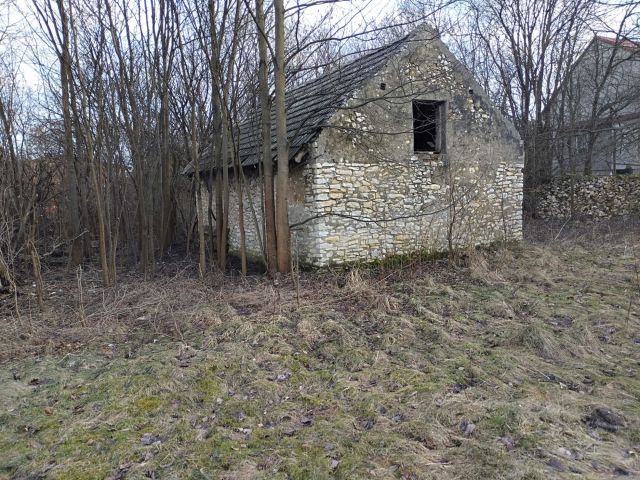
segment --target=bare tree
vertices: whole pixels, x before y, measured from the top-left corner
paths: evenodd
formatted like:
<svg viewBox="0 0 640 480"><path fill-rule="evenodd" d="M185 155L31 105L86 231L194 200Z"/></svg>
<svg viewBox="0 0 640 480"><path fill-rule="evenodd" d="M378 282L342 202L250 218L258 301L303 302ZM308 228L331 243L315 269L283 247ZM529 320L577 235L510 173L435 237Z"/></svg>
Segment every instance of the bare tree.
<svg viewBox="0 0 640 480"><path fill-rule="evenodd" d="M285 99L285 40L284 36L285 28L284 0L274 0L275 22L275 46L274 50L275 78L275 97L274 101L276 124L277 161L276 222L277 246L277 257L278 271L282 273L289 272L291 267L290 262L290 236L288 214L288 193L289 171L288 138L287 131Z"/></svg>
<svg viewBox="0 0 640 480"><path fill-rule="evenodd" d="M553 93L560 85L584 44L585 35L597 5L591 0L526 0L519 2L504 1L470 0L449 5L434 1L423 2L418 0L405 6L405 14L423 15L427 11L437 12L437 20L444 36L449 38L458 56L476 76L495 104L513 121L525 144L525 189L531 193L536 185L547 180L551 171L547 144L544 140L544 110Z"/></svg>
<svg viewBox="0 0 640 480"><path fill-rule="evenodd" d="M55 6L52 0L43 0L42 3L34 0L34 4L42 30L46 32L47 37L58 59L60 71L61 101L62 114L64 125L64 156L66 168L65 174L67 187L67 209L70 244L70 250L68 268L76 268L82 260L83 252L83 245L81 232L78 177L74 151L73 131L71 105L71 88L72 78L70 48L68 5L64 0L55 0Z"/></svg>
<svg viewBox="0 0 640 480"><path fill-rule="evenodd" d="M277 268L277 250L275 216L273 165L271 142L271 102L268 77L268 43L264 10L263 0L256 0L256 20L259 55L259 82L262 149L261 148L264 187L263 191L264 203L265 234L264 232L267 270L270 274L274 273Z"/></svg>

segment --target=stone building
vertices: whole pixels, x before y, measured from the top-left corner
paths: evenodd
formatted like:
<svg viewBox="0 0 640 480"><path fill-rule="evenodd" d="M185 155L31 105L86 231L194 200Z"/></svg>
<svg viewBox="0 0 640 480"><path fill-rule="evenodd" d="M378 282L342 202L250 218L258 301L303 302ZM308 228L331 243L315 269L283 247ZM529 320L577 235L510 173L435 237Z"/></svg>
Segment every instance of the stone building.
<svg viewBox="0 0 640 480"><path fill-rule="evenodd" d="M287 91L287 122L290 146L290 219L294 256L300 263L317 266L372 261L386 256L442 251L455 247L485 244L508 239L520 239L522 235L522 179L523 157L521 140L513 125L495 108L472 76L430 29L422 28L393 43L365 54L301 86ZM259 168L260 128L258 119L240 126L240 157L243 167L243 192L246 242L249 255L260 258L263 254L263 235L262 206ZM232 190L230 213L230 250L238 250L237 190ZM207 161L203 160L200 168L205 174ZM188 166L184 173L191 174L194 167Z"/></svg>
<svg viewBox="0 0 640 480"><path fill-rule="evenodd" d="M546 119L546 127L550 141L549 150L552 176L577 175L611 175L640 171L640 44L625 38L595 36L580 55L557 90L551 97L543 115Z"/></svg>

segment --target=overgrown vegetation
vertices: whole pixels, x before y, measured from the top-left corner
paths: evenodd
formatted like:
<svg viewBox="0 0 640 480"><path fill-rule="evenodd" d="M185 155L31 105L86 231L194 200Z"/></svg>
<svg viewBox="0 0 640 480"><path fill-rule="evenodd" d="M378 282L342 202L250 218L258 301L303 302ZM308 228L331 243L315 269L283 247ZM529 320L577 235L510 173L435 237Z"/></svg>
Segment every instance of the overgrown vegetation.
<svg viewBox="0 0 640 480"><path fill-rule="evenodd" d="M619 224L534 226L526 243L470 253L456 265L416 260L341 273L321 272L302 274L298 282L273 284L262 278L195 280L196 273L171 265L154 279L122 278L118 288L102 289L98 276L86 271L83 280L47 277L48 311L41 315L28 292L19 297L19 315L12 309L14 298L3 299L5 333L0 340L3 360L0 387L0 478L512 478L517 479L633 477L640 474L640 377L640 224L631 220Z"/></svg>

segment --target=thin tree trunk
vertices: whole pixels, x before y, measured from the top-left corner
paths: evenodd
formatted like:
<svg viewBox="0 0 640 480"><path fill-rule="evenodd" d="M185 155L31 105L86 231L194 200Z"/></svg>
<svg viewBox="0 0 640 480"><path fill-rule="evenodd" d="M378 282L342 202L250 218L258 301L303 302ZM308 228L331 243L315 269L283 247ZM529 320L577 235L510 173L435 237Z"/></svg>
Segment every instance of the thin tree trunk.
<svg viewBox="0 0 640 480"><path fill-rule="evenodd" d="M276 122L277 156L278 165L277 176L276 214L277 254L278 272L285 273L290 272L290 237L288 217L288 184L289 168L285 97L285 68L284 35L284 5L283 0L274 0L275 18L275 104Z"/></svg>
<svg viewBox="0 0 640 480"><path fill-rule="evenodd" d="M225 108L220 90L223 88L220 62L219 37L222 38L217 29L216 17L217 13L214 0L209 0L208 4L209 14L209 30L211 46L210 70L213 83L212 104L214 119L214 131L217 136L213 141L213 156L215 160L215 177L214 182L216 210L215 220L216 230L215 244L218 268L225 271L227 260L227 217L228 211L225 207L225 191L224 180L228 176L226 161L227 157L226 152L227 142L225 136L226 127L223 108Z"/></svg>
<svg viewBox="0 0 640 480"><path fill-rule="evenodd" d="M229 173L230 157L229 132L228 117L223 114L223 124L222 133L223 137L222 142L223 174L223 209L224 213L222 221L222 232L223 236L222 243L224 256L221 256L220 268L224 271L226 267L228 255L229 231L229 214L230 196Z"/></svg>
<svg viewBox="0 0 640 480"><path fill-rule="evenodd" d="M247 275L246 236L244 218L244 176L242 172L242 167L238 153L237 144L234 143L233 155L234 159L234 173L236 180L236 184L238 199L238 222L240 246L240 251L241 269L242 275Z"/></svg>
<svg viewBox="0 0 640 480"><path fill-rule="evenodd" d="M108 260L106 214L102 188L100 187L101 169L99 160L100 156L97 152L102 142L102 133L105 125L97 125L95 129L92 127L90 110L88 104L88 98L91 94L90 88L87 83L83 72L81 68L77 75L78 85L70 84L70 90L72 101L72 108L76 124L76 130L86 152L86 163L91 184L86 186L84 197L93 189L93 196L95 203L98 231L99 254L101 267L101 276L104 286L112 286L114 277ZM73 33L73 43L74 61L79 62L76 30L73 12L69 12L70 27ZM103 104L101 95L99 95L98 102ZM87 204L84 198L83 205ZM79 104L77 100L79 96Z"/></svg>
<svg viewBox="0 0 640 480"><path fill-rule="evenodd" d="M196 115L196 107L195 102L192 102L191 127L191 155L192 161L195 167L196 208L196 213L198 221L199 260L199 277L202 278L206 271L206 249L205 240L204 207L202 199L202 184L200 175L199 152L198 154Z"/></svg>
<svg viewBox="0 0 640 480"><path fill-rule="evenodd" d="M72 240L71 242L68 265L68 269L74 269L82 262L83 248L83 242L80 233L81 226L80 217L77 174L74 156L73 136L70 97L71 69L69 47L69 21L63 0L56 0L61 21L62 39L60 61L64 134L64 154L67 178L67 190L69 233Z"/></svg>
<svg viewBox="0 0 640 480"><path fill-rule="evenodd" d="M277 268L277 250L275 220L275 215L272 148L271 147L271 119L270 114L271 108L268 78L267 43L263 0L256 0L256 20L258 32L259 64L259 86L261 117L261 129L262 161L264 188L264 233L267 273L274 274Z"/></svg>
<svg viewBox="0 0 640 480"><path fill-rule="evenodd" d="M224 135L222 131L224 127L221 117L221 111L219 99L215 100L218 96L214 94L214 100L219 117L217 133L218 131L221 138L213 141L218 146L215 149L216 169L214 185L215 192L216 214L216 252L218 269L224 270L226 266L226 228L224 204L223 171L225 158L224 151L226 147L226 143L223 139Z"/></svg>
<svg viewBox="0 0 640 480"><path fill-rule="evenodd" d="M150 174L142 142L143 136L143 112L138 101L138 96L135 88L137 67L133 51L130 47L126 58L120 42L126 40L128 47L132 46L131 29L126 9L122 12L126 14L123 20L124 32L120 33L115 25L110 3L105 1L105 8L108 19L113 49L117 59L118 73L118 81L117 90L129 144L131 156L134 163L134 176L137 195L138 231L138 247L140 255L141 269L145 275L151 273L155 267L154 263L153 212L153 178Z"/></svg>
<svg viewBox="0 0 640 480"><path fill-rule="evenodd" d="M36 294L39 308L42 313L45 309L44 298L44 285L41 268L40 258L35 245L36 240L37 222L36 207L34 203L32 210L32 223L30 231L29 239L27 243L27 249L31 256L33 273L36 285Z"/></svg>

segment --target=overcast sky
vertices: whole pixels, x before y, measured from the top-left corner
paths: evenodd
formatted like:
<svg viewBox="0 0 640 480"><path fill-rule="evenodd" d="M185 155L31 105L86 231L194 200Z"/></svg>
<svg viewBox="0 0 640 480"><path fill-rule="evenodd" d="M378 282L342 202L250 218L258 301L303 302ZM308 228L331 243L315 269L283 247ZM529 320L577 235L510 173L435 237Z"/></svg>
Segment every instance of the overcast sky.
<svg viewBox="0 0 640 480"><path fill-rule="evenodd" d="M4 55L8 48L23 61L20 70L25 84L35 89L42 87L37 69L34 65L34 47L39 49L37 56L40 61L48 62L55 69L55 58L47 58L48 49L39 42L37 38L32 38L32 26L38 24L32 14L32 0L0 0L0 26L8 27L12 38L12 42L3 41L0 47L0 55ZM341 2L328 6L324 5L310 9L305 12L312 21L313 17L320 16L327 8L332 8L334 12L334 20L341 21L352 19L353 28L358 29L372 21L379 22L392 15L396 9L399 1L375 0L354 0ZM615 10L611 15L612 26L617 21Z"/></svg>
<svg viewBox="0 0 640 480"><path fill-rule="evenodd" d="M0 54L2 54L9 48L22 59L20 72L25 85L35 89L42 87L38 70L34 63L33 45L37 46L40 42L29 33L37 22L32 13L32 0L13 0L6 1L0 0L0 27L8 26L10 32L13 39L11 44L0 45ZM353 19L353 28L358 28L358 24L363 25L371 21L379 21L392 14L396 8L397 2L384 0L354 0L350 1L343 1L330 6L334 11L334 18L339 19L349 18ZM312 17L319 16L330 7L325 5L309 9L305 14ZM44 55L51 52L41 47L38 57L41 62ZM50 60L52 67L55 59ZM203 6L207 4L203 0Z"/></svg>

